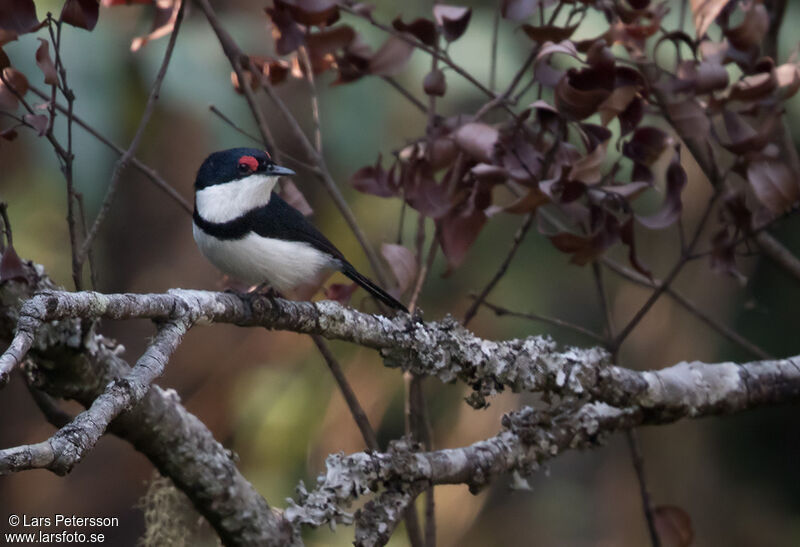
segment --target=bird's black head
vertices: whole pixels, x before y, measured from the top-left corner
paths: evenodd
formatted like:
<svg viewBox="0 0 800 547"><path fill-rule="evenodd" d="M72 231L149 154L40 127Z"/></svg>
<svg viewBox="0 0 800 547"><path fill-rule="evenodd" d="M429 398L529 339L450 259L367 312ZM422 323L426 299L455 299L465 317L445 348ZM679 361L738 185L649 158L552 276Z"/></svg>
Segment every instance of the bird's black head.
<svg viewBox="0 0 800 547"><path fill-rule="evenodd" d="M195 189L198 190L210 186L242 179L257 173L267 176L287 176L296 174L292 170L278 165L274 162L265 151L253 148L233 148L213 153L208 156L199 169L195 182Z"/></svg>

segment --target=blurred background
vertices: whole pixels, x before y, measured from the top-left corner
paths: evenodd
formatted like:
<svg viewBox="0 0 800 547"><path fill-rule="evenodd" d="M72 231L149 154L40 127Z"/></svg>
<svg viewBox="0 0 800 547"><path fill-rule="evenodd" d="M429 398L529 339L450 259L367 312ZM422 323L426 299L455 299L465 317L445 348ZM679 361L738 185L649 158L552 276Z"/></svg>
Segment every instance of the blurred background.
<svg viewBox="0 0 800 547"><path fill-rule="evenodd" d="M240 469L272 505L282 507L300 479L313 486L328 453L364 449L358 430L310 338L293 334L219 325L191 330L158 384L176 389L184 402L240 460ZM692 516L697 545L800 545L800 409L794 406L643 429L639 432L653 502L680 506ZM637 546L649 544L636 479L624 437L614 436L602 449L565 454L531 479L532 491L511 490L508 477L473 497L464 486L438 487L435 495L440 545L570 545ZM229 64L203 16L192 9L184 23L162 92L138 154L191 202L194 176L202 159L213 150L252 144L208 111L212 104L255 135L256 131L245 101L231 88ZM95 250L100 292L161 292L173 287L218 289L221 276L195 249L189 216L135 169L128 169ZM378 77L332 88L333 73L318 79L325 160L374 246L396 240L401 202L357 193L347 182L353 172L400 147L425 129L426 118ZM76 98L75 113L123 148L129 144L166 45L163 38L132 54L130 40L148 31L153 11L145 5L103 8L94 32L65 27L62 52ZM108 435L67 478L33 470L0 479L0 531L8 531L4 516L12 513L42 516L58 512L89 516L119 516L121 527L105 530L113 545L133 545L144 530L143 514L136 506L154 472L149 462L121 440ZM18 140L0 143L0 200L8 202L16 249L22 257L42 264L57 282L72 288L64 184L52 148L29 131L21 131ZM706 261L693 262L675 286L712 315L776 356L796 355L798 285L764 260L742 262L746 283L712 273ZM533 230L489 301L517 310L551 315L602 331L602 321L590 268L577 267ZM663 296L623 346L619 364L635 368L661 368L683 360L744 361L752 358ZM488 223L462 266L445 280L441 254L419 301L427 319L462 315L470 302L468 294L486 284L505 255L521 218L501 214ZM342 343L331 343L383 444L403 434L403 381L399 371L384 368L377 353ZM508 392L492 400L487 410L475 411L464 403L465 387L426 382L436 448L461 446L497 434L502 414L532 401ZM38 412L19 376L0 393L0 446L42 441L54 431ZM75 179L92 219L107 188L116 155L80 128L75 127ZM263 2L215 2L226 27L247 53L269 55L273 46ZM296 182L314 209L314 221L364 273L370 271L363 253L321 185L300 169ZM474 8L469 30L450 50L454 59L483 81L487 80L494 2L462 2ZM497 318L484 308L470 327L483 337L500 339L547 332L562 344L590 345L591 341L569 331L513 318ZM659 277L679 252L674 228L661 233L637 231L641 257ZM498 86L510 79L530 49L530 41L508 21L501 21ZM624 325L650 292L606 274L614 322ZM125 344L129 362L137 359L153 329L146 321L103 324L101 331ZM683 155L690 184L684 192L685 224L691 227L708 199L709 188L696 166ZM449 72L447 97L439 103L444 114L475 108L484 101L466 82ZM13 63L39 88L45 87L34 61L35 36L30 35L4 46ZM308 131L312 126L307 82L291 79L277 88ZM431 13L428 1L377 2L376 19L390 22L402 8L404 20ZM397 79L423 99L420 83L430 66L429 58L418 51ZM800 5L790 1L783 28L780 61L795 47L793 29L800 21ZM314 545L350 545L352 528L308 532L306 541ZM792 217L779 223L774 235L800 254L800 221ZM262 93L260 99L278 143L293 141ZM587 19L576 38L596 36L607 27L602 18ZM351 21L374 48L386 39L379 30ZM788 105L789 124L800 139L800 105L796 96ZM61 10L61 1L37 1L38 17ZM407 221L404 241L412 247L414 222ZM358 291L351 304L372 309ZM392 545L406 544L405 533L398 531ZM664 27L675 27L676 13L665 18ZM610 253L625 261L624 248Z"/></svg>

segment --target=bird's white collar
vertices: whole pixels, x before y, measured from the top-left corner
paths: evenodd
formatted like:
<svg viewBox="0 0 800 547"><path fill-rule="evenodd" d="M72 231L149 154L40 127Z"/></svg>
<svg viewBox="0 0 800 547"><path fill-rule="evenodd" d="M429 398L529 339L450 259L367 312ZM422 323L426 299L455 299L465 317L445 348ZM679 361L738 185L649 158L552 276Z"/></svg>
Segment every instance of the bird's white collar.
<svg viewBox="0 0 800 547"><path fill-rule="evenodd" d="M206 187L199 190L195 193L197 211L200 217L209 222L222 223L236 219L253 209L267 204L279 177L257 173L242 179Z"/></svg>

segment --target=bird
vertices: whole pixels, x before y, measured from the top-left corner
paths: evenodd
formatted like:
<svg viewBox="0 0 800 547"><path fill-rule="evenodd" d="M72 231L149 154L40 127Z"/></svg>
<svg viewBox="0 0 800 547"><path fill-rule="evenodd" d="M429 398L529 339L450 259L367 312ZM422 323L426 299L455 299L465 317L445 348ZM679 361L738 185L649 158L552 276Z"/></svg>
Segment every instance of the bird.
<svg viewBox="0 0 800 547"><path fill-rule="evenodd" d="M408 313L405 306L356 269L344 256L306 217L280 197L274 190L279 178L296 174L293 170L276 164L266 151L254 148L233 148L211 153L200 166L194 184L193 236L200 251L212 264L227 275L251 285L267 283L280 294L308 300L331 273L339 271L389 307Z"/></svg>

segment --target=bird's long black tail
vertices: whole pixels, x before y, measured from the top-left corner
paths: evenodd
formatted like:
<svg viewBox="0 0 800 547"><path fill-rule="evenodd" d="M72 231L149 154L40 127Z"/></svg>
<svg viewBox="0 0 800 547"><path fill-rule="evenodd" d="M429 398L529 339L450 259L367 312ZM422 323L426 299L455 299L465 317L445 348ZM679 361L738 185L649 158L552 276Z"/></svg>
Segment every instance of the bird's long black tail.
<svg viewBox="0 0 800 547"><path fill-rule="evenodd" d="M392 308L408 313L408 309L404 305L381 288L369 279L361 274L351 265L345 262L342 267L342 273L363 288L379 300Z"/></svg>

